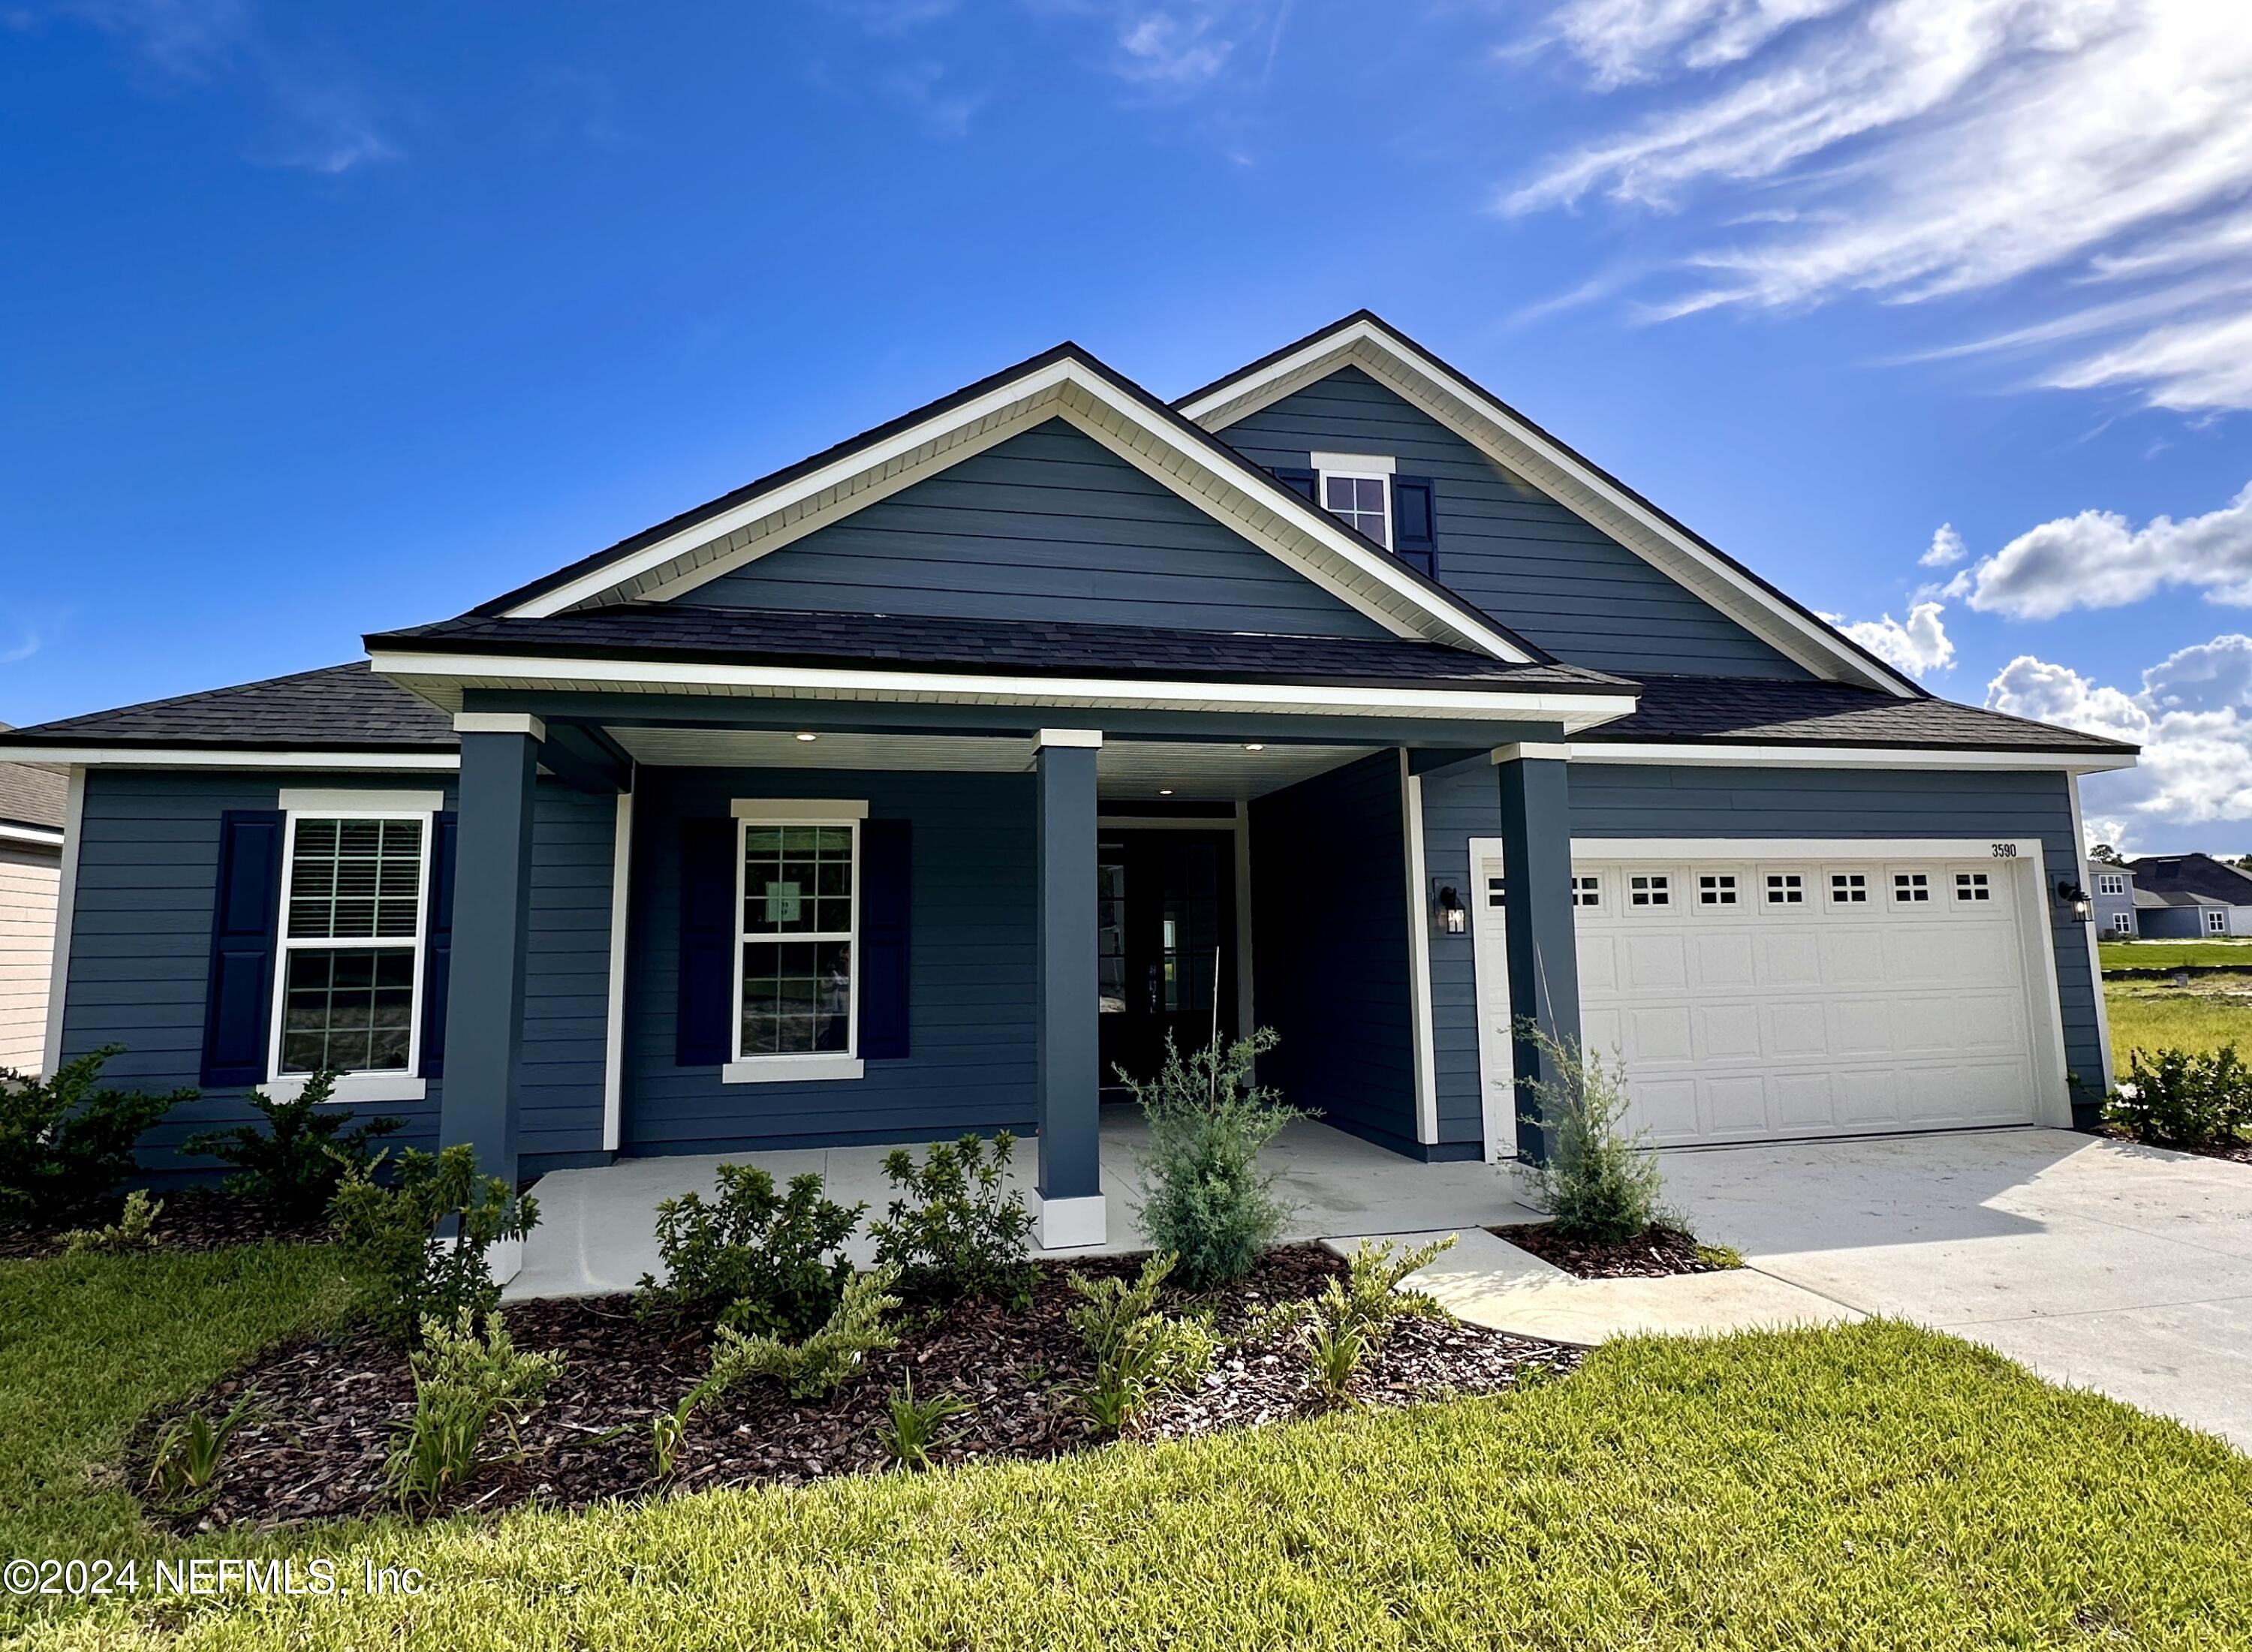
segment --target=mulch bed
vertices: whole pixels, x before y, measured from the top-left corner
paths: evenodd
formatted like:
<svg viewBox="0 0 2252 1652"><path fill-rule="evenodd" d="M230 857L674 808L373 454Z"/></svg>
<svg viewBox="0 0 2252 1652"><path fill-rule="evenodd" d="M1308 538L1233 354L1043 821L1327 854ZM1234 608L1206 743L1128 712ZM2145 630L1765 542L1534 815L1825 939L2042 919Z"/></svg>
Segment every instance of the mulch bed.
<svg viewBox="0 0 2252 1652"><path fill-rule="evenodd" d="M904 1312L902 1340L826 1399L796 1402L776 1383L750 1381L696 1414L672 1479L661 1487L650 1478L649 1418L676 1405L706 1370L710 1328L642 1319L627 1295L518 1303L504 1312L518 1348L564 1353L568 1365L521 1431L522 1460L494 1468L461 1494L455 1508L491 1511L530 1502L567 1508L657 1492L759 1483L793 1484L889 1466L875 1433L887 1392L911 1377L918 1397L950 1392L974 1405L932 1454L936 1462L1052 1457L1102 1443L1073 1407L1072 1392L1092 1366L1065 1316L1074 1301L1063 1265L1041 1264L1029 1309L977 1304ZM168 1517L178 1532L344 1517L383 1508L382 1468L392 1432L412 1412L413 1382L405 1356L364 1329L335 1340L282 1347L215 1385L192 1403L217 1415L254 1386L260 1410L231 1441L215 1497L200 1510ZM1395 1406L1440 1394L1501 1392L1528 1365L1569 1371L1578 1350L1440 1319L1406 1318L1357 1379L1357 1399ZM1177 1438L1291 1417L1315 1403L1296 1351L1227 1345L1198 1391L1163 1401L1135 1431L1137 1438ZM1325 1248L1304 1244L1270 1251L1248 1280L1201 1299L1223 1339L1261 1306L1310 1295L1344 1264ZM151 1420L126 1468L131 1484L142 1484L156 1422ZM1138 1259L1103 1259L1074 1265L1088 1274L1131 1274Z"/></svg>
<svg viewBox="0 0 2252 1652"><path fill-rule="evenodd" d="M1700 1257L1694 1237L1673 1229L1656 1225L1633 1239L1614 1242L1564 1237L1546 1223L1491 1227L1487 1231L1573 1274L1588 1279L1646 1278L1727 1271Z"/></svg>
<svg viewBox="0 0 2252 1652"><path fill-rule="evenodd" d="M301 1220L287 1218L261 1200L233 1193L216 1184L192 1184L151 1195L163 1205L152 1230L156 1249L200 1252L270 1240L302 1243L326 1243L331 1236L324 1216ZM0 1259L37 1258L59 1254L65 1249L60 1235L71 1230L101 1228L116 1222L125 1200L120 1196L103 1201L74 1218L38 1226L0 1229Z"/></svg>
<svg viewBox="0 0 2252 1652"><path fill-rule="evenodd" d="M2191 1145L2172 1142L2140 1144L2129 1132L2109 1127L2101 1127L2092 1133L2130 1145L2153 1145L2169 1150L2239 1163L2252 1164L2252 1140L2242 1140L2231 1144Z"/></svg>

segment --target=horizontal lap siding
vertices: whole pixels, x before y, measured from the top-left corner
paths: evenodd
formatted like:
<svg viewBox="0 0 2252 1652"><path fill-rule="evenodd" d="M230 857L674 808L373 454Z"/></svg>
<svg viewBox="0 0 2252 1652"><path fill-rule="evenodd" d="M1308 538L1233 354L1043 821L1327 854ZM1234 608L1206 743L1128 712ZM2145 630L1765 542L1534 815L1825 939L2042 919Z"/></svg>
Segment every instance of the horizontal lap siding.
<svg viewBox="0 0 2252 1652"><path fill-rule="evenodd" d="M1729 838L2040 838L2049 882L2077 875L2079 848L2074 832L2068 778L2059 774L1704 768L1574 764L1571 787L1574 837ZM2059 985L2068 1069L2089 1086L2108 1082L2101 1054L2096 993L2084 925L2052 899L2047 905ZM2075 1114L2086 1123L2095 1104L2075 1091Z"/></svg>
<svg viewBox="0 0 2252 1652"><path fill-rule="evenodd" d="M428 789L429 776L220 774L97 770L88 772L63 1031L66 1057L108 1044L125 1046L105 1070L110 1079L153 1092L196 1086L199 1078L220 824L225 810L275 809L281 787L328 784L351 789ZM539 1156L599 1149L607 972L611 802L543 782L537 796L531 950L527 961L523 1149L535 1170ZM142 1161L151 1170L210 1170L210 1161L182 1157L177 1146L189 1134L254 1120L240 1088L214 1089L177 1109L142 1142ZM376 1104L361 1111L406 1119L397 1146L434 1147L441 1080L431 1080L423 1101Z"/></svg>
<svg viewBox="0 0 2252 1652"><path fill-rule="evenodd" d="M1473 936L1432 934L1429 941L1438 1139L1442 1145L1484 1144L1484 1129L1478 1028L1479 1017ZM1475 837L1498 837L1501 832L1499 779L1489 757L1482 753L1477 759L1425 775L1422 781L1426 874L1431 883L1453 886L1473 914L1481 898L1470 861L1470 841Z"/></svg>
<svg viewBox="0 0 2252 1652"><path fill-rule="evenodd" d="M1251 805L1254 994L1259 1020L1280 1035L1275 1051L1262 1063L1262 1075L1293 1106L1318 1109L1324 1121L1403 1151L1416 1152L1401 807L1397 753L1385 752L1260 799Z"/></svg>
<svg viewBox="0 0 2252 1652"><path fill-rule="evenodd" d="M1384 629L1069 426L1053 420L685 593L688 603L791 610L1057 621L1305 635L1384 637Z"/></svg>
<svg viewBox="0 0 2252 1652"><path fill-rule="evenodd" d="M0 843L0 1069L36 1071L42 1059L59 881L59 850Z"/></svg>
<svg viewBox="0 0 2252 1652"><path fill-rule="evenodd" d="M1034 1113L1035 888L1032 781L1030 775L643 768L636 807L624 1151L637 1153L692 1153L938 1138L971 1130L1030 1129ZM726 1085L717 1067L676 1065L680 823L685 818L726 816L734 797L865 799L871 818L905 818L912 822L908 1057L869 1062L861 1079Z"/></svg>
<svg viewBox="0 0 2252 1652"><path fill-rule="evenodd" d="M1222 439L1262 465L1304 467L1313 451L1363 452L1393 456L1401 474L1429 475L1435 482L1439 580L1532 642L1569 662L1606 670L1803 678L1807 672L1635 554L1357 368L1348 366L1220 432Z"/></svg>

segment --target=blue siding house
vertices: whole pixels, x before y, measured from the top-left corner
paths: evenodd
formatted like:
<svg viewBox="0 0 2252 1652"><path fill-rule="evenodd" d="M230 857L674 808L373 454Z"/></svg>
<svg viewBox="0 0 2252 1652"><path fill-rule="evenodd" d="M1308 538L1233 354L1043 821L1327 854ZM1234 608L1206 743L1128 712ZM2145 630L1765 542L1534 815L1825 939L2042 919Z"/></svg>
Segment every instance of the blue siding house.
<svg viewBox="0 0 2252 1652"><path fill-rule="evenodd" d="M1005 1127L1037 1135L1040 1240L1061 1247L1102 1238L1100 1110L1172 1039L1272 1025L1268 1078L1333 1127L1421 1160L1538 1156L1524 1098L1562 1045L1616 1052L1640 1122L1668 1143L1731 1142L2084 1119L2109 1065L2079 826L2077 776L2133 762L2133 747L1936 699L1438 357L1364 312L1168 405L1074 345L1061 346L447 620L368 636L358 662L5 733L0 755L66 767L69 817L46 1061L115 1044L118 1078L203 1092L142 1144L151 1175L195 1173L179 1142L323 1067L341 1070L337 1104L400 1114L418 1143L466 1142L504 1176L647 1155L914 1141Z"/></svg>

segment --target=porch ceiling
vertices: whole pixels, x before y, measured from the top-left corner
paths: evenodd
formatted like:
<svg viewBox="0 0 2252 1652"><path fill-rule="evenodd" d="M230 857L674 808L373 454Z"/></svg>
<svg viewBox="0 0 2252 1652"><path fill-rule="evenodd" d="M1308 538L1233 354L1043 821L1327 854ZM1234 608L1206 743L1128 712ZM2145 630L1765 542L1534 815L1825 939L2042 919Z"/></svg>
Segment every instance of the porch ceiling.
<svg viewBox="0 0 2252 1652"><path fill-rule="evenodd" d="M824 732L810 741L775 731L612 725L605 732L639 763L650 766L835 770L929 770L997 773L1029 773L1036 760L1031 740L1001 736L923 736ZM1265 742L1257 753L1237 742L1169 742L1107 739L1097 754L1097 788L1103 801L1247 802L1362 757L1376 746Z"/></svg>

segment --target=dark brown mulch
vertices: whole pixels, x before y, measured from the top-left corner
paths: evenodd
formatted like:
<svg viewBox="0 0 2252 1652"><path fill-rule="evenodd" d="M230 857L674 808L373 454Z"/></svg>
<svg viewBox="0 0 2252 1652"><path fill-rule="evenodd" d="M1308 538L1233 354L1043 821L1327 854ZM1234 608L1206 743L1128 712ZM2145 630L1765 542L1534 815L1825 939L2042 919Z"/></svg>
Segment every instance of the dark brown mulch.
<svg viewBox="0 0 2252 1652"><path fill-rule="evenodd" d="M151 1195L162 1206L153 1229L156 1249L200 1252L270 1240L300 1243L324 1243L332 1237L323 1216L302 1220L286 1218L264 1202L212 1184L193 1184ZM75 1229L97 1229L116 1222L125 1201L122 1195L95 1204L76 1218L35 1226L0 1229L0 1259L34 1258L61 1253L63 1233Z"/></svg>
<svg viewBox="0 0 2252 1652"><path fill-rule="evenodd" d="M1065 1316L1074 1301L1063 1266L1041 1265L1029 1308L977 1304L907 1312L903 1338L829 1398L796 1402L775 1383L750 1382L696 1415L673 1479L662 1489L650 1477L649 1419L675 1406L706 1370L710 1328L640 1319L628 1296L528 1302L504 1310L518 1348L564 1353L568 1364L521 1432L522 1460L490 1471L460 1496L458 1508L493 1510L531 1501L571 1508L657 1491L758 1483L790 1484L888 1466L875 1433L887 1392L911 1377L918 1397L950 1392L974 1405L933 1454L935 1461L1051 1457L1100 1443L1072 1406L1073 1391L1092 1367ZM254 1385L260 1411L233 1439L213 1502L171 1523L181 1532L239 1524L261 1526L354 1515L382 1506L382 1466L393 1429L412 1412L413 1385L406 1357L367 1331L282 1349L221 1382L193 1403L216 1413ZM1357 1399L1395 1405L1443 1392L1498 1392L1528 1364L1569 1370L1577 1351L1439 1319L1406 1319L1357 1380ZM1143 1437L1173 1438L1288 1418L1310 1404L1310 1381L1295 1351L1227 1346L1197 1392L1165 1401L1136 1430ZM1297 1245L1269 1253L1248 1281L1198 1301L1224 1338L1261 1306L1310 1295L1344 1264L1324 1247ZM1137 1260L1106 1259L1075 1265L1088 1274L1131 1273ZM145 1454L155 1425L143 1431L136 1456ZM129 1463L136 1485L147 1470Z"/></svg>
<svg viewBox="0 0 2252 1652"><path fill-rule="evenodd" d="M2130 1145L2152 1145L2168 1150L2235 1163L2252 1164L2252 1139L2241 1140L2233 1143L2195 1145L2172 1142L2158 1143L2140 1143L2127 1131L2107 1126L2095 1129L2094 1134Z"/></svg>
<svg viewBox="0 0 2252 1652"><path fill-rule="evenodd" d="M1698 1255L1698 1243L1692 1235L1670 1228L1656 1225L1633 1239L1614 1242L1561 1236L1547 1223L1492 1227L1487 1231L1566 1271L1583 1278L1645 1278L1726 1271Z"/></svg>

